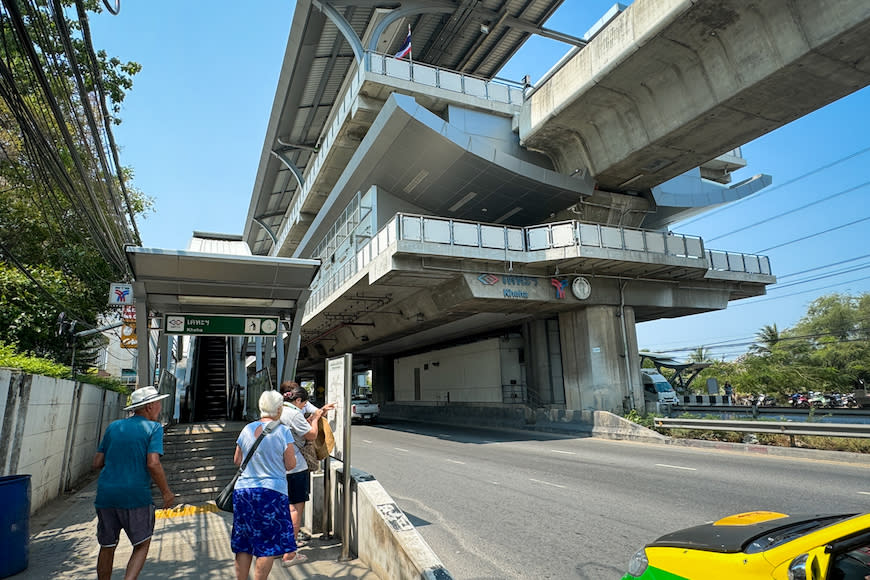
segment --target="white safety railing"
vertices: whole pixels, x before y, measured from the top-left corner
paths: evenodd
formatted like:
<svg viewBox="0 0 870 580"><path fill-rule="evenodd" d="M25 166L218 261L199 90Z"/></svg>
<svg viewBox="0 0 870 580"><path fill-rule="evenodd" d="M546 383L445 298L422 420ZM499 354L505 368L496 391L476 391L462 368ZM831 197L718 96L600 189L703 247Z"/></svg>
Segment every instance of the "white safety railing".
<svg viewBox="0 0 870 580"><path fill-rule="evenodd" d="M559 222L526 227L497 225L432 216L398 213L370 240L360 247L355 256L331 270L313 292L307 303L306 313L311 312L357 273L363 270L378 256L399 240L480 249L525 252L543 251L571 246L641 252L693 259L704 260L709 269L758 274L770 274L769 260L765 256L747 255L729 252L705 251L702 239L695 236L570 221ZM712 262L715 255L717 263Z"/></svg>
<svg viewBox="0 0 870 580"><path fill-rule="evenodd" d="M771 275L771 270L768 256L763 256L730 252L711 250L707 250L707 257L711 270L724 271L740 272Z"/></svg>
<svg viewBox="0 0 870 580"><path fill-rule="evenodd" d="M522 105L524 98L524 89L521 83L508 81L488 80L446 69L402 59L397 59L389 55L367 51L365 55L367 71L397 79L409 81L425 86L442 89L471 96L508 104Z"/></svg>
<svg viewBox="0 0 870 580"><path fill-rule="evenodd" d="M298 189L285 215L285 219L278 233L278 242L273 247L272 253L276 255L286 239L291 227L298 223L302 208L347 118L352 111L354 102L365 79L365 71L411 82L508 104L522 105L524 96L522 85L508 81L487 80L445 69L408 61L373 52L367 51L364 58L365 70L355 69L343 95L331 111L326 124L327 128L318 143L318 151L312 155L304 172L304 185Z"/></svg>

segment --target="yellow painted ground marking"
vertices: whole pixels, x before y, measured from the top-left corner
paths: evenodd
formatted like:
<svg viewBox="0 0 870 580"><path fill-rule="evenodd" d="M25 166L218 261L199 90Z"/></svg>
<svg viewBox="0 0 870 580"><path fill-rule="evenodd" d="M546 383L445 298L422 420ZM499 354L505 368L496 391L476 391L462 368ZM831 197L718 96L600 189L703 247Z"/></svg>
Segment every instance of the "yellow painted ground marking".
<svg viewBox="0 0 870 580"><path fill-rule="evenodd" d="M207 503L206 504L194 505L183 505L168 509L157 509L154 516L158 519L165 518L183 517L203 513L212 513L220 511L214 503Z"/></svg>

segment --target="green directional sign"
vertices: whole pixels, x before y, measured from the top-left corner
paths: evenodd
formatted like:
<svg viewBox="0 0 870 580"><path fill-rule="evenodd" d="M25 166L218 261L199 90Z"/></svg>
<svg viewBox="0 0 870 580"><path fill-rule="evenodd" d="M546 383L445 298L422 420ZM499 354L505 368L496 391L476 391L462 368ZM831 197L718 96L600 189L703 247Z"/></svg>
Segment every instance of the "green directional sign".
<svg viewBox="0 0 870 580"><path fill-rule="evenodd" d="M279 317L210 315L186 314L165 314L165 330L166 334L191 335L256 336L276 336L279 326Z"/></svg>

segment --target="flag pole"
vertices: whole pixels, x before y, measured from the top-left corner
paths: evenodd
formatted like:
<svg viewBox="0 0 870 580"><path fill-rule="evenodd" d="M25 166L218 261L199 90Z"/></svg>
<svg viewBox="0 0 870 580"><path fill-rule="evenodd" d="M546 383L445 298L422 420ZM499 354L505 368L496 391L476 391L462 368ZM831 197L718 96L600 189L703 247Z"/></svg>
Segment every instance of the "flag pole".
<svg viewBox="0 0 870 580"><path fill-rule="evenodd" d="M410 80L412 81L414 80L413 57L413 43L409 42L409 55L410 70L409 68L410 76ZM408 35L409 41L411 38L411 26L408 22Z"/></svg>

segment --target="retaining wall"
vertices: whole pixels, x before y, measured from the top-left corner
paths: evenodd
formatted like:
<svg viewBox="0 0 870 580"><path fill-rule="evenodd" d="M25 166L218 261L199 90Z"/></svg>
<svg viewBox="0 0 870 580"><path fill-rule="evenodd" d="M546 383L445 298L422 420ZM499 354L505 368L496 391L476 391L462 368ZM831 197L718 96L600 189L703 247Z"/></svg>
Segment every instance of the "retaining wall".
<svg viewBox="0 0 870 580"><path fill-rule="evenodd" d="M448 404L389 402L381 404L381 417L385 419L419 421L476 427L484 427L513 429L593 436L603 438L664 441L667 437L607 411L587 410L543 409L534 410L523 405L499 405L491 406L475 404L452 403Z"/></svg>
<svg viewBox="0 0 870 580"><path fill-rule="evenodd" d="M394 578L430 580L452 580L452 576L403 512L373 475L351 467L351 495L349 552L354 554L380 578ZM326 484L324 470L312 476L312 500L304 513L305 525L314 533L330 532L338 537L342 537L343 489L343 462L332 459L327 462L329 477ZM324 496L328 486L330 501L324 515Z"/></svg>
<svg viewBox="0 0 870 580"><path fill-rule="evenodd" d="M24 373L13 369L0 368L0 469L0 475L31 474L31 514L89 473L94 454L105 427L112 421L126 415L122 410L126 403L127 396L92 385Z"/></svg>

